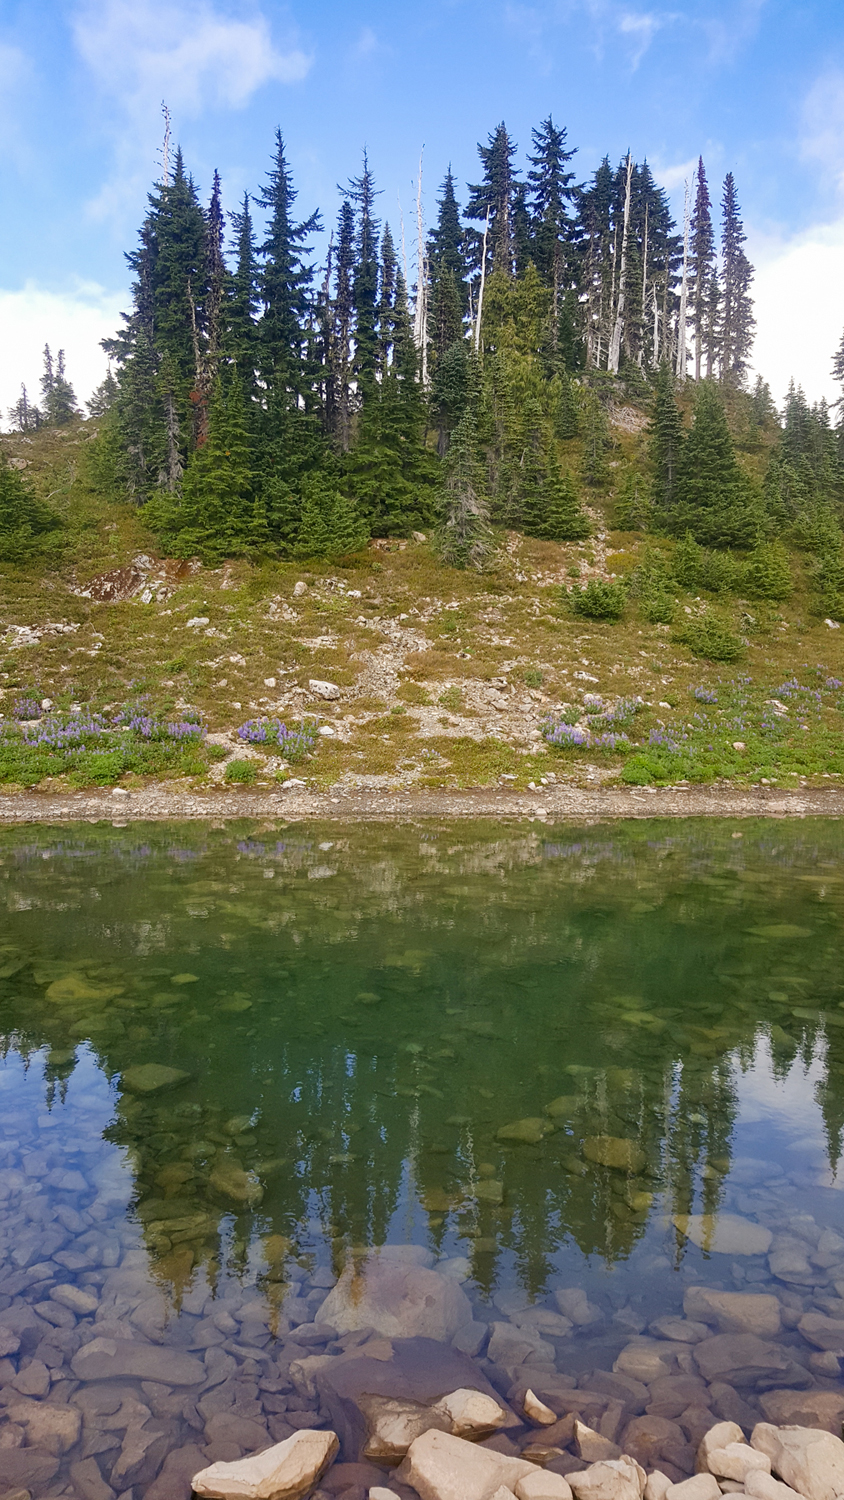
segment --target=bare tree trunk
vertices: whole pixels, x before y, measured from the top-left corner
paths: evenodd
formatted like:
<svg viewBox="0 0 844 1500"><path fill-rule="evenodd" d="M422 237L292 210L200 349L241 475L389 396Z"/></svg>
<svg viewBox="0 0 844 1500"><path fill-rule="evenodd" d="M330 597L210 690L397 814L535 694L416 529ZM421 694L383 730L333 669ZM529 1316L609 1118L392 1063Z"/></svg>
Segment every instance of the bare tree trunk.
<svg viewBox="0 0 844 1500"><path fill-rule="evenodd" d="M169 186L170 177L169 166L171 127L171 122L169 108L163 100L161 108L164 119L165 126L162 150L162 182L165 187Z"/></svg>
<svg viewBox="0 0 844 1500"><path fill-rule="evenodd" d="M660 354L660 339L659 308L656 285L654 284L652 288L653 318L652 349L652 367L658 370Z"/></svg>
<svg viewBox="0 0 844 1500"><path fill-rule="evenodd" d="M483 239L481 273L474 341L476 355L480 348L481 326L485 280L488 236L490 210L488 205L487 210Z"/></svg>
<svg viewBox="0 0 844 1500"><path fill-rule="evenodd" d="M690 215L690 196L689 183L687 179L685 188L683 265L677 341L677 351L675 372L678 380L682 385L686 379L686 331L687 309L689 237Z"/></svg>
<svg viewBox="0 0 844 1500"><path fill-rule="evenodd" d="M403 212L399 193L397 193L397 199L399 211L402 258L405 283L405 287L409 286L408 267Z"/></svg>
<svg viewBox="0 0 844 1500"><path fill-rule="evenodd" d="M420 158L417 192L417 284L414 329L414 341L420 356L420 368L422 387L428 388L428 369L427 365L428 345L428 309L427 260L424 244L424 231L422 207L422 162L423 146Z"/></svg>
<svg viewBox="0 0 844 1500"><path fill-rule="evenodd" d="M645 332L647 305L648 246L648 224L649 205L646 205L643 252L643 271L641 309L641 339L638 362L641 369L644 361L645 343Z"/></svg>
<svg viewBox="0 0 844 1500"><path fill-rule="evenodd" d="M631 200L632 156L628 150L626 187L617 297L614 326L611 339L608 360L608 370L614 375L618 374L622 333L624 324L627 266L627 251Z"/></svg>

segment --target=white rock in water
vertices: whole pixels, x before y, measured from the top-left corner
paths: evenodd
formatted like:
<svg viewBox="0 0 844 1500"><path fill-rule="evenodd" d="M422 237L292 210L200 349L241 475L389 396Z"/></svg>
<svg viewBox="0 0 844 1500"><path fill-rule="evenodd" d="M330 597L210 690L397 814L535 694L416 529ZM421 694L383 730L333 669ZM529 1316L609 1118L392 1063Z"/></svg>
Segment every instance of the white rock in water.
<svg viewBox="0 0 844 1500"><path fill-rule="evenodd" d="M536 1472L517 1482L515 1489L516 1500L571 1500L572 1492L567 1480L561 1475L537 1468Z"/></svg>
<svg viewBox="0 0 844 1500"><path fill-rule="evenodd" d="M748 1475L745 1485L745 1492L756 1500L798 1500L797 1493L787 1485L777 1480L770 1474L762 1470L758 1470Z"/></svg>
<svg viewBox="0 0 844 1500"><path fill-rule="evenodd" d="M551 1426L557 1421L557 1415L544 1403L538 1398L532 1390L528 1389L525 1394L522 1404L525 1415L531 1423L537 1426Z"/></svg>
<svg viewBox="0 0 844 1500"><path fill-rule="evenodd" d="M697 1456L698 1471L709 1471L709 1455L711 1451L722 1449L733 1443L743 1443L745 1439L743 1430L737 1423L730 1421L722 1421L711 1428L704 1436L699 1444Z"/></svg>
<svg viewBox="0 0 844 1500"><path fill-rule="evenodd" d="M502 1485L513 1490L519 1481L536 1472L535 1466L526 1460L513 1458L490 1449L485 1449L446 1433L429 1431L412 1442L405 1461L397 1473L397 1480L415 1489L422 1500L489 1500Z"/></svg>
<svg viewBox="0 0 844 1500"><path fill-rule="evenodd" d="M340 1449L335 1433L306 1429L259 1454L232 1462L218 1462L194 1475L192 1483L194 1494L206 1500L298 1500L308 1494Z"/></svg>
<svg viewBox="0 0 844 1500"><path fill-rule="evenodd" d="M771 1460L766 1454L754 1449L744 1442L734 1441L723 1447L710 1447L707 1454L708 1471L720 1479L744 1482L749 1474L755 1471L770 1472Z"/></svg>
<svg viewBox="0 0 844 1500"><path fill-rule="evenodd" d="M769 1457L774 1472L807 1500L831 1500L844 1493L844 1441L828 1432L800 1426L786 1426L778 1428L766 1423L759 1423L754 1427L751 1437L751 1446Z"/></svg>
<svg viewBox="0 0 844 1500"><path fill-rule="evenodd" d="M666 1500L720 1500L721 1491L717 1480L713 1475L703 1473L695 1475L691 1478L669 1486L666 1492Z"/></svg>
<svg viewBox="0 0 844 1500"><path fill-rule="evenodd" d="M71 1404L52 1405L45 1401L34 1400L15 1403L5 1409L9 1421L25 1429L27 1445L57 1455L65 1454L79 1441L83 1413Z"/></svg>
<svg viewBox="0 0 844 1500"><path fill-rule="evenodd" d="M744 1217L728 1213L693 1215L673 1215L673 1223L677 1229L697 1246L709 1252L734 1255L748 1255L767 1254L773 1239L772 1231Z"/></svg>
<svg viewBox="0 0 844 1500"><path fill-rule="evenodd" d="M442 1415L449 1424L452 1435L469 1439L492 1433L508 1422L508 1414L491 1396L470 1388L460 1388L442 1398L433 1405L432 1412Z"/></svg>
<svg viewBox="0 0 844 1500"><path fill-rule="evenodd" d="M661 1471L657 1469L651 1472L648 1476L644 1492L644 1500L665 1500L666 1493L671 1486L672 1481Z"/></svg>
<svg viewBox="0 0 844 1500"><path fill-rule="evenodd" d="M350 1263L320 1308L320 1321L328 1324L341 1334L371 1327L387 1337L424 1337L447 1342L473 1317L471 1303L460 1285L453 1278L380 1250Z"/></svg>
<svg viewBox="0 0 844 1500"><path fill-rule="evenodd" d="M330 682L316 679L311 679L308 684L310 691L325 700L335 700L340 698L341 694L339 686Z"/></svg>
<svg viewBox="0 0 844 1500"><path fill-rule="evenodd" d="M51 1288L49 1294L50 1299L67 1308L76 1314L82 1316L88 1315L96 1311L100 1301L96 1296L73 1284L61 1284Z"/></svg>
<svg viewBox="0 0 844 1500"><path fill-rule="evenodd" d="M433 1428L442 1431L450 1431L450 1420L445 1414L416 1401L399 1399L375 1395L361 1395L357 1402L366 1419L368 1432L363 1452L364 1458L376 1464L397 1465L404 1457L413 1441L423 1433Z"/></svg>
<svg viewBox="0 0 844 1500"><path fill-rule="evenodd" d="M577 1500L641 1500L646 1482L646 1472L630 1457L625 1455L616 1460L604 1460L594 1463L588 1469L568 1475L568 1482Z"/></svg>

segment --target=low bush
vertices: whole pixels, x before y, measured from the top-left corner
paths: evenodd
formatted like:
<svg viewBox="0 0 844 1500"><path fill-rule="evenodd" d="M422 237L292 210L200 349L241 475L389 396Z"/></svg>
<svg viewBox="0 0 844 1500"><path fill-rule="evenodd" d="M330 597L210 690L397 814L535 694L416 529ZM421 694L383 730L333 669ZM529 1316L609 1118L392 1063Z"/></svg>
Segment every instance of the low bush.
<svg viewBox="0 0 844 1500"><path fill-rule="evenodd" d="M675 632L674 638L678 643L686 646L695 656L712 661L730 662L739 658L744 652L744 643L725 622L716 616L706 614L690 619Z"/></svg>
<svg viewBox="0 0 844 1500"><path fill-rule="evenodd" d="M600 621L616 622L622 618L627 601L627 592L622 584L593 578L583 589L573 589L566 593L570 609L577 616Z"/></svg>

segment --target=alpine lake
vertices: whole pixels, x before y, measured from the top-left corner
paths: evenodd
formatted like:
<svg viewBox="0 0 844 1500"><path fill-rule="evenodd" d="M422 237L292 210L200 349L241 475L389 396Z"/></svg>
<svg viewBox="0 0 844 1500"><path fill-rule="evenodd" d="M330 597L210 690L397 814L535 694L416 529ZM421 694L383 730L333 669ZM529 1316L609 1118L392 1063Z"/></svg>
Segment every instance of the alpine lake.
<svg viewBox="0 0 844 1500"><path fill-rule="evenodd" d="M841 1422L844 1339L844 826L831 821L675 821L573 826L284 824L29 825L0 832L0 1494L167 1500L189 1494L188 1467L238 1456L330 1419L307 1361L394 1338L437 1338L512 1401L516 1388L547 1392L613 1441L630 1421L651 1422L650 1460L678 1478L691 1471L698 1434L718 1419ZM366 1267L381 1262L408 1268L409 1297L389 1315L366 1301ZM769 1294L766 1328L718 1313L714 1292ZM328 1493L365 1496L360 1465L347 1471Z"/></svg>

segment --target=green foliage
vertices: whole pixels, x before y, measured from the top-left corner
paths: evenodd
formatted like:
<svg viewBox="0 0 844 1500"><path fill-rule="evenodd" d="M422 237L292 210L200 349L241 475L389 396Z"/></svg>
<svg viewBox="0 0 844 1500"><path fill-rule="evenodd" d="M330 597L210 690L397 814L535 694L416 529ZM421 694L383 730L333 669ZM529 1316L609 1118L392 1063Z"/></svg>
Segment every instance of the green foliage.
<svg viewBox="0 0 844 1500"><path fill-rule="evenodd" d="M251 784L255 782L257 775L256 765L253 761L240 759L229 761L226 766L224 775L227 783L234 784Z"/></svg>
<svg viewBox="0 0 844 1500"><path fill-rule="evenodd" d="M750 546L757 540L762 520L761 499L756 494L748 477L738 464L720 396L712 383L702 382L697 396L693 426L683 446L677 469L676 498L671 505L663 505L659 517L668 532L681 536L688 532L700 543L708 547Z"/></svg>
<svg viewBox="0 0 844 1500"><path fill-rule="evenodd" d="M826 549L818 556L810 575L810 583L813 607L816 613L837 620L844 620L844 546L840 541L838 546Z"/></svg>
<svg viewBox="0 0 844 1500"><path fill-rule="evenodd" d="M672 573L678 584L692 593L702 589L713 594L738 593L743 585L744 571L742 564L732 554L710 550L697 544L688 531L675 549L672 560Z"/></svg>
<svg viewBox="0 0 844 1500"><path fill-rule="evenodd" d="M0 450L0 561L15 563L25 561L35 555L53 554L62 543L60 519L50 508L40 501L18 471L12 468L4 454Z"/></svg>
<svg viewBox="0 0 844 1500"><path fill-rule="evenodd" d="M721 662L730 662L739 658L744 652L744 643L723 620L706 612L703 616L689 618L682 626L675 631L674 639L688 648L692 654L704 659Z"/></svg>
<svg viewBox="0 0 844 1500"><path fill-rule="evenodd" d="M318 473L302 483L301 520L295 543L295 555L304 558L339 558L359 552L365 547L369 537L369 528L355 503L344 495L328 480Z"/></svg>
<svg viewBox="0 0 844 1500"><path fill-rule="evenodd" d="M675 601L673 595L673 580L662 554L649 548L631 578L631 591L638 603L640 612L644 619L653 624L669 624L674 619Z"/></svg>
<svg viewBox="0 0 844 1500"><path fill-rule="evenodd" d="M443 481L441 501L441 519L437 530L436 543L439 554L443 561L456 568L472 568L481 572L491 563L495 550L483 469L478 452L476 427L472 412L467 410L455 429L443 467Z"/></svg>
<svg viewBox="0 0 844 1500"><path fill-rule="evenodd" d="M554 414L554 424L556 436L565 442L578 436L580 425L579 411L572 381L564 372L559 378L559 393Z"/></svg>
<svg viewBox="0 0 844 1500"><path fill-rule="evenodd" d="M632 469L625 474L621 487L615 498L614 507L614 520L617 528L624 531L646 530L652 520L654 508L650 493L650 487L645 479L637 469Z"/></svg>
<svg viewBox="0 0 844 1500"><path fill-rule="evenodd" d="M794 587L787 553L781 542L759 544L748 559L744 569L743 588L748 597L780 602L790 597Z"/></svg>
<svg viewBox="0 0 844 1500"><path fill-rule="evenodd" d="M657 515L667 529L672 530L671 520L673 509L677 502L681 459L686 438L681 415L675 399L673 377L669 366L663 362L658 372L652 413L648 433L648 450L653 469L653 499Z"/></svg>
<svg viewBox="0 0 844 1500"><path fill-rule="evenodd" d="M578 616L601 621L615 622L621 619L627 602L627 592L622 584L593 578L583 589L575 588L567 593L568 602L572 613Z"/></svg>
<svg viewBox="0 0 844 1500"><path fill-rule="evenodd" d="M568 469L561 467L554 452L549 457L546 477L543 488L544 510L543 530L539 534L547 540L558 541L581 540L591 535L591 526L588 517L582 507L575 483Z"/></svg>
<svg viewBox="0 0 844 1500"><path fill-rule="evenodd" d="M583 448L580 473L582 481L587 485L594 488L603 487L608 481L610 473L607 458L609 439L607 419L599 399L593 391L585 391L582 427L583 439Z"/></svg>

